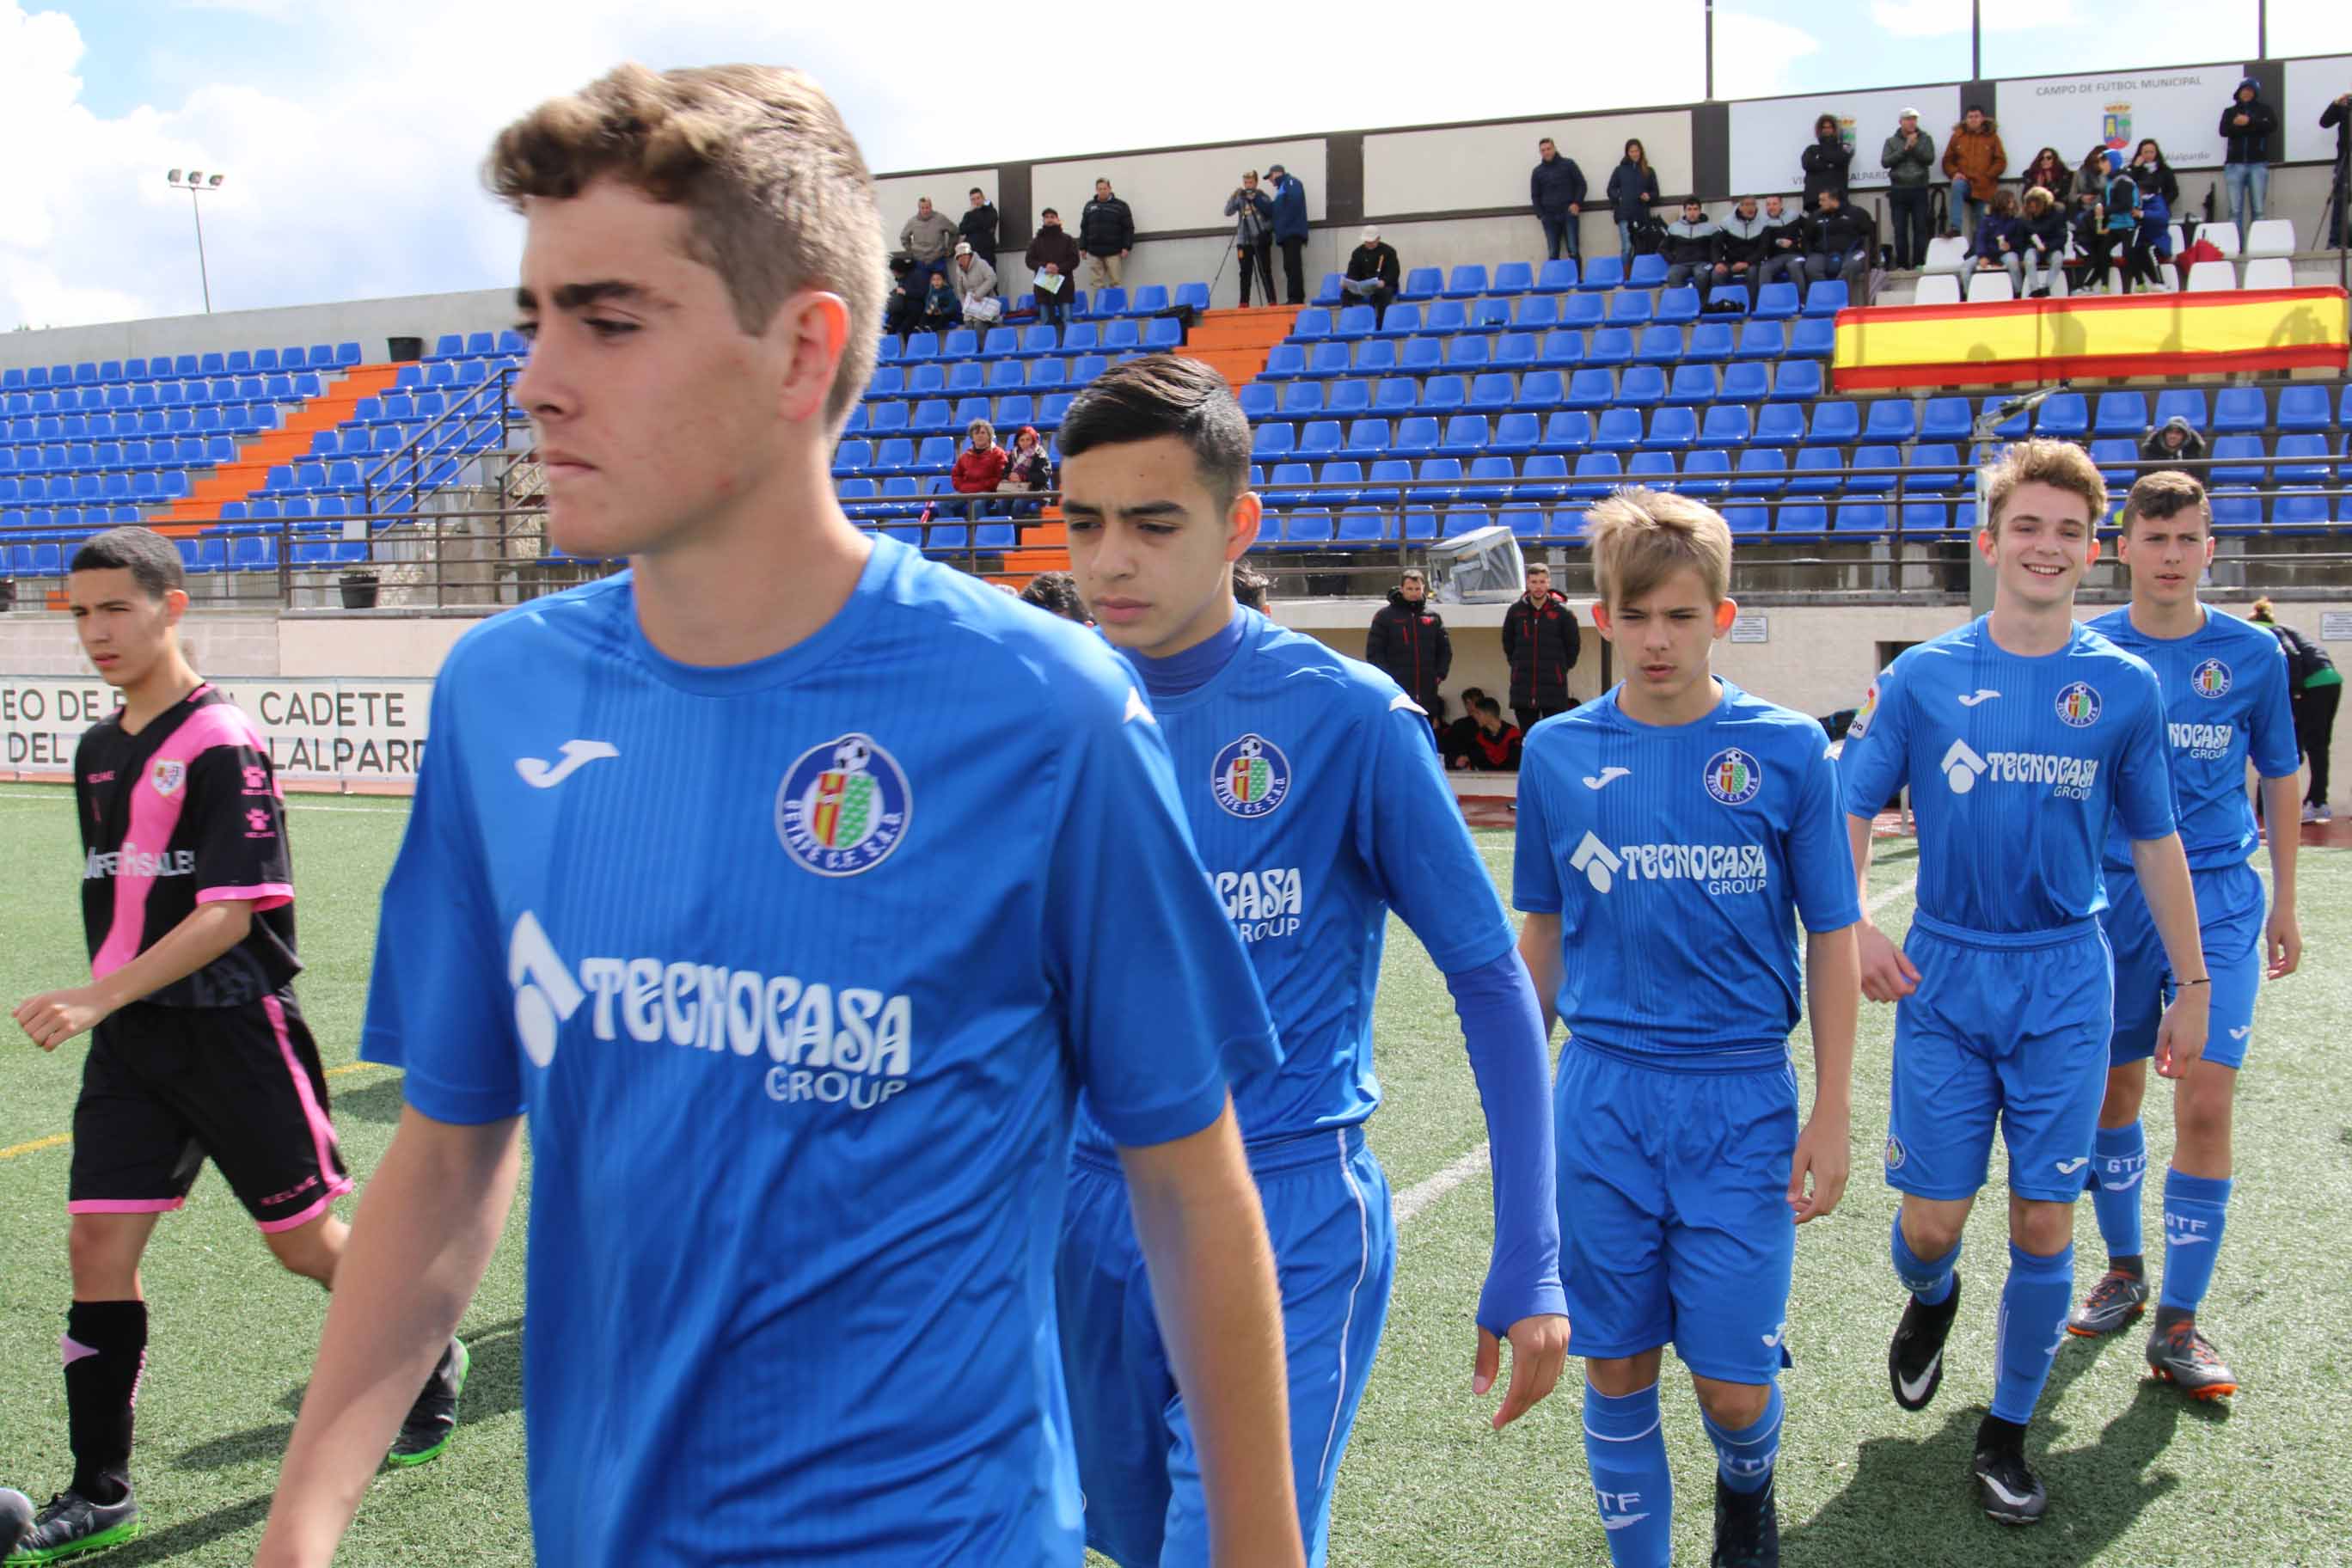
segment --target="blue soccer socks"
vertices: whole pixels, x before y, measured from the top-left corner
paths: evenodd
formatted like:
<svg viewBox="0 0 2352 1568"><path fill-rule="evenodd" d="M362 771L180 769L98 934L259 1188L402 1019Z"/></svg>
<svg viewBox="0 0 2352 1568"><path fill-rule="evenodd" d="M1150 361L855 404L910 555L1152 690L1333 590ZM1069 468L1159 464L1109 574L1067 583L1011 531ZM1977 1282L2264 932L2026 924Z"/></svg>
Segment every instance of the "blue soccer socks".
<svg viewBox="0 0 2352 1568"><path fill-rule="evenodd" d="M1670 1560L1673 1484L1661 1423L1659 1392L1655 1384L1621 1398L1603 1394L1587 1384L1584 1403L1585 1448L1596 1500L1615 1568L1667 1568Z"/></svg>
<svg viewBox="0 0 2352 1568"><path fill-rule="evenodd" d="M2062 1341L2073 1290L2073 1250L2071 1246L2053 1257L2038 1257L2011 1244L2011 1268L2001 1298L1996 1343L1996 1388L1990 1409L1994 1416L2021 1426L2029 1422Z"/></svg>
<svg viewBox="0 0 2352 1568"><path fill-rule="evenodd" d="M1770 1386L1769 1404L1764 1413L1754 1424L1738 1430L1727 1429L1703 1414L1703 1422L1718 1456L1718 1475L1726 1486L1738 1492L1751 1493L1761 1490L1770 1482L1777 1459L1785 1403L1777 1382Z"/></svg>
<svg viewBox="0 0 2352 1568"><path fill-rule="evenodd" d="M2177 1311L2193 1315L2208 1290L2223 1235L2231 1179L2196 1177L2175 1169L2168 1172L2163 1201L2166 1248L2159 1302L2160 1312Z"/></svg>
<svg viewBox="0 0 2352 1568"><path fill-rule="evenodd" d="M2093 1206L2110 1259L2138 1258L2144 1251L2141 1214L2143 1180L2147 1162L2143 1124L2137 1119L2125 1126L2096 1131L2093 1165Z"/></svg>
<svg viewBox="0 0 2352 1568"><path fill-rule="evenodd" d="M1895 1273L1904 1285L1923 1305L1938 1306L1950 1296L1961 1247L1957 1242L1951 1250L1937 1259L1920 1259L1904 1238L1899 1210L1891 1233L1890 1251Z"/></svg>

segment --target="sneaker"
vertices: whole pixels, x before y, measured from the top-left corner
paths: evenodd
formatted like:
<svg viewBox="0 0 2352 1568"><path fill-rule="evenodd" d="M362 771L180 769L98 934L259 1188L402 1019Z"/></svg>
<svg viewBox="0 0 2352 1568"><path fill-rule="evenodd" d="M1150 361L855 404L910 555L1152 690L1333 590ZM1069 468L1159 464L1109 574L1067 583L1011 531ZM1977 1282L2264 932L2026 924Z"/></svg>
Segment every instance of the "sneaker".
<svg viewBox="0 0 2352 1568"><path fill-rule="evenodd" d="M2046 1510L2047 1498L2045 1488L2023 1460L2021 1440L2022 1429L2000 1423L2003 1432L1994 1434L1994 1418L1988 1416L1980 1431L1972 1467L1980 1505L1989 1517L2004 1524L2027 1525L2037 1522Z"/></svg>
<svg viewBox="0 0 2352 1568"><path fill-rule="evenodd" d="M2239 1387L2233 1373L2190 1320L2181 1320L2152 1333L2146 1352L2149 1366L2157 1378L2173 1384L2191 1397L2202 1401L2232 1396Z"/></svg>
<svg viewBox="0 0 2352 1568"><path fill-rule="evenodd" d="M2307 804L2303 806L2301 814L2301 822L2306 825L2317 823L2322 820L2320 814L2321 807Z"/></svg>
<svg viewBox="0 0 2352 1568"><path fill-rule="evenodd" d="M470 1355L463 1342L454 1337L403 1423L402 1429L386 1459L394 1468L410 1468L428 1463L441 1456L452 1439L457 1421L458 1403L470 1367Z"/></svg>
<svg viewBox="0 0 2352 1568"><path fill-rule="evenodd" d="M140 1510L130 1492L115 1504L100 1505L70 1489L53 1497L5 1561L8 1568L55 1563L131 1542L141 1533Z"/></svg>
<svg viewBox="0 0 2352 1568"><path fill-rule="evenodd" d="M2149 1293L2144 1276L2111 1268L2103 1275L2084 1302L2070 1314L2066 1326L2068 1333L2083 1338L2096 1338L2114 1332L2143 1314Z"/></svg>
<svg viewBox="0 0 2352 1568"><path fill-rule="evenodd" d="M1943 1373L1942 1352L1960 1299L1959 1283L1955 1278L1951 1293L1940 1305L1929 1306L1911 1298L1888 1352L1888 1368L1893 1396L1899 1406L1911 1412L1926 1408L1935 1395Z"/></svg>
<svg viewBox="0 0 2352 1568"><path fill-rule="evenodd" d="M1741 1492L1727 1487L1718 1474L1717 1480L1714 1547L1709 1568L1778 1568L1780 1558L1774 1482L1770 1478L1758 1492Z"/></svg>
<svg viewBox="0 0 2352 1568"><path fill-rule="evenodd" d="M2313 821L2323 824L2332 822L2333 817L2332 807L2323 804L2316 807Z"/></svg>

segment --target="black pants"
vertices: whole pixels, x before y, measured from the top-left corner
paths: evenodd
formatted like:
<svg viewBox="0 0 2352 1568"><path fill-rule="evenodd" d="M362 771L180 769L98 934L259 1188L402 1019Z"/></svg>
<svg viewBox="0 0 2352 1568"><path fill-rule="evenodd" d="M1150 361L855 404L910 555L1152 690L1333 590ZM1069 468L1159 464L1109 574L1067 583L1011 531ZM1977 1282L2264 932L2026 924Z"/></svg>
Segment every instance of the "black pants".
<svg viewBox="0 0 2352 1568"><path fill-rule="evenodd" d="M2090 287L2106 287L2114 258L2113 237L2104 230L2092 235L2083 257L2065 263L2070 278L2070 291L2079 293Z"/></svg>
<svg viewBox="0 0 2352 1568"><path fill-rule="evenodd" d="M2309 767L2309 783L2305 796L2306 805L2326 805L2329 784L2329 747L2342 689L2341 683L2305 689L2293 694L2292 711L2298 749L2307 757Z"/></svg>
<svg viewBox="0 0 2352 1568"><path fill-rule="evenodd" d="M1307 292L1304 280L1303 256L1306 238L1284 238L1278 242L1282 252L1286 299L1286 302L1292 305L1304 305L1307 301ZM1269 302L1271 302L1271 287L1269 283Z"/></svg>
<svg viewBox="0 0 2352 1568"><path fill-rule="evenodd" d="M1543 229L1547 249L1547 259L1558 259L1564 254L1570 258L1580 259L1579 217L1570 214L1552 215L1538 211L1538 218Z"/></svg>
<svg viewBox="0 0 2352 1568"><path fill-rule="evenodd" d="M1526 706L1513 705L1512 711L1516 721L1523 735L1540 721L1566 711L1577 705L1572 698L1561 706L1540 705Z"/></svg>
<svg viewBox="0 0 2352 1568"><path fill-rule="evenodd" d="M1895 266L1898 270L1923 267L1930 237L1933 199L1932 188L1925 185L1914 187L1890 187L1887 194Z"/></svg>
<svg viewBox="0 0 2352 1568"><path fill-rule="evenodd" d="M1271 259L1272 239L1270 235L1262 234L1249 246L1236 246L1236 254L1240 261L1239 302L1244 309L1251 304L1253 273L1260 280L1260 297L1265 304L1272 306L1276 301Z"/></svg>

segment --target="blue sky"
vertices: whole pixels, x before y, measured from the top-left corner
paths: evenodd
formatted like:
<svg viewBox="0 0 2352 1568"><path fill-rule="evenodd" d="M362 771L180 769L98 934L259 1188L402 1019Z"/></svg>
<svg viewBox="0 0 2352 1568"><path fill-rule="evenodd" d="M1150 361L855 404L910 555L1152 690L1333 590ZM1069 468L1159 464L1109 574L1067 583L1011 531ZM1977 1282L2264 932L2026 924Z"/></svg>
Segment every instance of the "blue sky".
<svg viewBox="0 0 2352 1568"><path fill-rule="evenodd" d="M1703 96L1702 0L1648 0L1637 6L1574 0L1538 29L1522 7L1497 7L1497 21L1402 31L1334 28L1328 9L1196 3L1175 31L1163 5L1070 11L1066 27L1015 24L1017 53L958 63L965 11L946 7L928 61L912 62L906 6L825 8L755 0L0 0L0 101L11 108L12 179L0 188L0 327L81 323L201 310L186 197L164 188L165 167L199 165L230 176L204 210L215 307L234 309L504 285L513 276L519 225L480 193L474 170L491 133L530 104L631 57L658 67L749 58L802 65L829 87L878 173L1262 136L1692 100ZM1968 0L1718 0L1716 94L1727 98L1958 79L1968 75ZM1998 78L2252 58L2257 0L2119 5L2113 0L1985 0L1984 74ZM2352 53L2352 2L2272 0L2273 54Z"/></svg>

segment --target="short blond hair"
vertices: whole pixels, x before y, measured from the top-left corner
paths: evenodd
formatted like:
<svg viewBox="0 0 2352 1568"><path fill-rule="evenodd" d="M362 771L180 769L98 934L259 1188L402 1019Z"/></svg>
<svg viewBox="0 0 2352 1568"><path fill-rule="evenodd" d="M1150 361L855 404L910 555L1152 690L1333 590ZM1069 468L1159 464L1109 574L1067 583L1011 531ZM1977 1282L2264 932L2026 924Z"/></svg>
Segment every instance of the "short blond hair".
<svg viewBox="0 0 2352 1568"><path fill-rule="evenodd" d="M1615 608L1654 593L1674 572L1687 569L1696 572L1711 602L1720 604L1728 596L1732 539L1727 523L1716 510L1686 496L1643 488L1625 488L1589 509L1583 529L1593 556L1596 586L1604 604Z"/></svg>
<svg viewBox="0 0 2352 1568"><path fill-rule="evenodd" d="M483 172L489 188L520 211L528 197L571 199L598 178L613 177L660 203L684 205L688 211L688 255L716 271L726 287L738 325L747 335L763 332L788 295L806 288L837 294L848 306L848 336L826 402L827 422L837 434L872 374L880 331L885 258L873 184L858 146L831 100L810 76L786 68L738 64L656 72L634 63L620 66L577 93L549 100L499 132Z"/></svg>
<svg viewBox="0 0 2352 1568"><path fill-rule="evenodd" d="M2081 497L2088 508L2087 524L2095 527L2107 511L2107 490L2100 469L2083 447L2063 440L2037 437L2015 442L1979 474L1979 490L1984 505L1987 531L1997 537L2004 509L2019 485L2040 482Z"/></svg>

